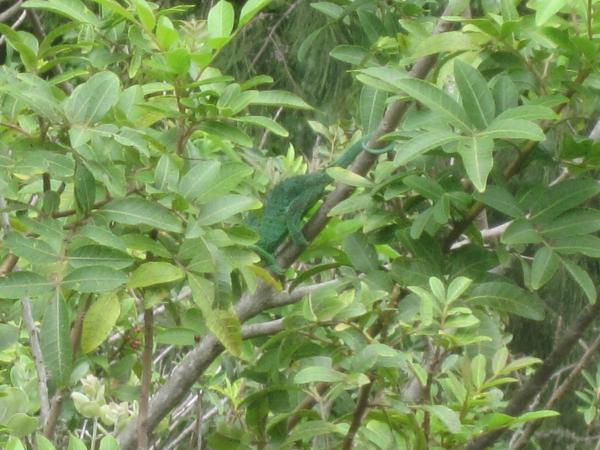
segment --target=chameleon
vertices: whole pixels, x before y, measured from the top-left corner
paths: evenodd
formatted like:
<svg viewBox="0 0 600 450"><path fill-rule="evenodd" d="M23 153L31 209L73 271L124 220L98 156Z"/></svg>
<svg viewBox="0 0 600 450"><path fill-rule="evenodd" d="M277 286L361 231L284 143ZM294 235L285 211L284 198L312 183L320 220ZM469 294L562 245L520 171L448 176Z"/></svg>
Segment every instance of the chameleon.
<svg viewBox="0 0 600 450"><path fill-rule="evenodd" d="M275 185L265 198L262 216L254 215L250 216L247 224L258 233L259 239L253 249L268 263L272 270L282 272L275 262L274 253L287 235L295 245L304 246L309 245L302 232L302 219L307 212L322 196L325 189L333 180L324 170L290 177ZM363 138L348 148L330 167L348 167L363 150L379 154L389 151L388 147L381 149L371 149L364 147L369 138Z"/></svg>

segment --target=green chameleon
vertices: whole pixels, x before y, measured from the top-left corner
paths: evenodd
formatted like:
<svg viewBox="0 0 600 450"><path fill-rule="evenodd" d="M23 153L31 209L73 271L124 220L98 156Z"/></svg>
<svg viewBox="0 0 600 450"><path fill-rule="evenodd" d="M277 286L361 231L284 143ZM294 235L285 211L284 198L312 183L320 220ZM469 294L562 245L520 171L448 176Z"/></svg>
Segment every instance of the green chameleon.
<svg viewBox="0 0 600 450"><path fill-rule="evenodd" d="M302 232L302 220L307 211L320 199L327 185L331 183L332 179L324 170L291 177L280 182L267 194L262 211L262 216L256 215L249 216L248 225L258 233L259 239L254 249L269 265L273 271L282 272L275 262L274 252L287 235L295 245L304 246L308 244ZM331 166L348 167L360 153L364 150L379 154L389 151L388 147L381 149L369 149L364 146L369 138L363 138L346 150Z"/></svg>

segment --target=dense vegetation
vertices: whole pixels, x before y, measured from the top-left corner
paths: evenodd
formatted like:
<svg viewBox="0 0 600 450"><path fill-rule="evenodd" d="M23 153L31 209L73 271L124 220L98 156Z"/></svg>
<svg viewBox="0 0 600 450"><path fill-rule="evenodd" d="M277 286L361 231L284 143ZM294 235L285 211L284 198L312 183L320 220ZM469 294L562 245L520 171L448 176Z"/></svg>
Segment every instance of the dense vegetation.
<svg viewBox="0 0 600 450"><path fill-rule="evenodd" d="M598 406L600 379L596 259L600 254L597 166L600 134L598 116L600 3L592 0L473 1L379 0L203 2L197 6L141 0L0 0L0 448L10 449L345 449L600 449ZM331 166L348 148L364 148L349 166Z"/></svg>

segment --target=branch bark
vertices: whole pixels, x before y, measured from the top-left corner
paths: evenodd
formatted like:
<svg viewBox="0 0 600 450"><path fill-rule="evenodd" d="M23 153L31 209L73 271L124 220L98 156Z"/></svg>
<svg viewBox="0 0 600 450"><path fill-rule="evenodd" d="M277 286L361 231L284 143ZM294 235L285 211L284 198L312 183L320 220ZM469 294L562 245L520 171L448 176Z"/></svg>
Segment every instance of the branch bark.
<svg viewBox="0 0 600 450"><path fill-rule="evenodd" d="M516 416L524 412L528 405L545 386L554 372L564 360L582 336L585 330L598 316L600 312L600 299L597 299L595 304L586 306L564 334L551 353L519 390L514 393L504 413L512 416ZM506 430L505 428L492 432L485 433L467 443L464 450L483 450L491 447L502 435Z"/></svg>
<svg viewBox="0 0 600 450"><path fill-rule="evenodd" d="M600 336L598 336L582 356L575 366L571 370L569 374L556 390L554 390L550 398L544 405L544 409L551 409L558 400L573 387L581 372L600 348ZM522 434L510 448L512 450L520 450L527 444L533 435L539 428L544 420L538 420L536 421L527 423Z"/></svg>
<svg viewBox="0 0 600 450"><path fill-rule="evenodd" d="M40 400L40 420L44 427L48 421L50 406L49 401L48 386L47 384L48 380L40 345L38 331L33 319L31 304L28 298L23 298L21 301L23 320L28 332L33 359L37 374L37 383Z"/></svg>

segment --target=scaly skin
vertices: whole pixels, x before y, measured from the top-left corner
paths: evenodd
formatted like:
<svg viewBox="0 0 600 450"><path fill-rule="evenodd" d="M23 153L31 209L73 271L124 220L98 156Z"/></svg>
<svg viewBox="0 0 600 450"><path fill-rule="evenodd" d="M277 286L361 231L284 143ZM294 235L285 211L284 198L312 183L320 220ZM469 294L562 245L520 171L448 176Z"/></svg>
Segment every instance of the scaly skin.
<svg viewBox="0 0 600 450"><path fill-rule="evenodd" d="M307 211L320 199L326 187L333 180L323 170L312 173L296 176L286 179L277 184L267 195L262 212L262 217L252 215L248 223L261 237L256 245L257 251L269 264L272 268L277 267L274 263L274 252L287 235L297 245L306 246L307 242L302 233L302 220ZM363 140L359 140L347 150L334 162L333 166L346 167L358 156L363 149Z"/></svg>

